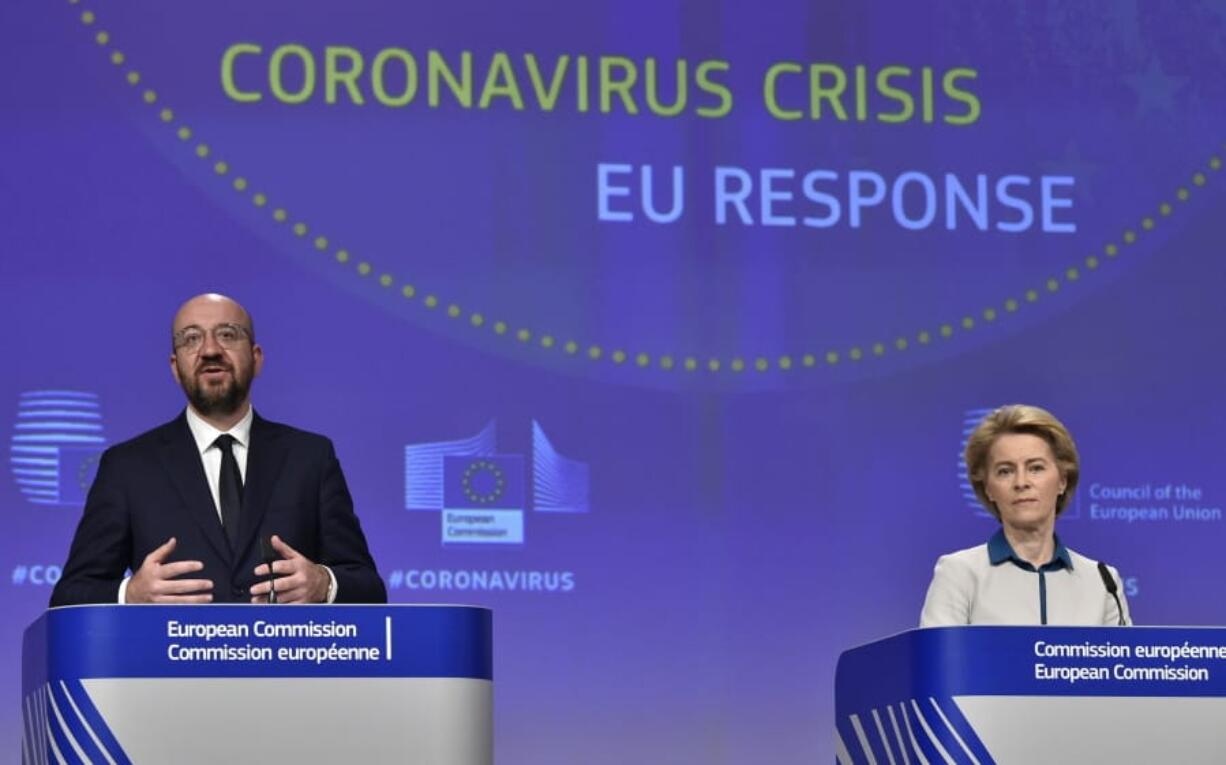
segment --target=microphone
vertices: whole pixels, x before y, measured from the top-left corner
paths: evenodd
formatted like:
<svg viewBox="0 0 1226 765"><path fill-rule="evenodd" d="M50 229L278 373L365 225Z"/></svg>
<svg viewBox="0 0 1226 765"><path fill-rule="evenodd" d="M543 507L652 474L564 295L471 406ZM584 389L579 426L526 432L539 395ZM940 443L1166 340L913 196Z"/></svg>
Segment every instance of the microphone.
<svg viewBox="0 0 1226 765"><path fill-rule="evenodd" d="M1106 563L1099 561L1097 567L1107 592L1113 597L1117 606L1118 620L1118 626L1125 626L1126 624L1122 607L1118 594L1118 588L1115 579L1111 574Z"/></svg>
<svg viewBox="0 0 1226 765"><path fill-rule="evenodd" d="M269 568L269 574L268 579L270 586L268 601L271 604L277 604L277 600L275 588L275 578L273 571L272 564L279 559L271 543L271 535L260 535L260 544L263 561Z"/></svg>

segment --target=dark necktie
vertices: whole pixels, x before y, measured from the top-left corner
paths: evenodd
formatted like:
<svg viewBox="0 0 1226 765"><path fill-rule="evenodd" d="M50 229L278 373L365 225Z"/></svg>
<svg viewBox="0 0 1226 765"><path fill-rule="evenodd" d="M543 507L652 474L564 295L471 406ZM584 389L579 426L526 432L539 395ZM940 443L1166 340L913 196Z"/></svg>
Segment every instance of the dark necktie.
<svg viewBox="0 0 1226 765"><path fill-rule="evenodd" d="M219 499L222 523L232 549L236 547L239 528L239 520L242 492L242 478L232 449L235 439L227 434L221 434L213 444L218 447L222 454L219 485Z"/></svg>

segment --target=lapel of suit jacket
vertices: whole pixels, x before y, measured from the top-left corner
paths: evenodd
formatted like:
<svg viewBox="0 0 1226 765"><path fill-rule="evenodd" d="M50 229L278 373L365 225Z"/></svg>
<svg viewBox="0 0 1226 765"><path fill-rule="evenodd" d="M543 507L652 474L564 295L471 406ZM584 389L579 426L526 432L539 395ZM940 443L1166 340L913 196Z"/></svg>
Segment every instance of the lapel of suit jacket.
<svg viewBox="0 0 1226 765"><path fill-rule="evenodd" d="M231 561L232 555L208 483L201 458L184 413L163 428L162 445L159 455L165 468L181 498L191 519L201 530L206 539L224 561Z"/></svg>
<svg viewBox="0 0 1226 765"><path fill-rule="evenodd" d="M235 553L238 560L242 560L249 546L254 543L260 530L272 493L287 457L287 450L282 442L284 429L254 414L248 447L246 475L240 518L240 532Z"/></svg>

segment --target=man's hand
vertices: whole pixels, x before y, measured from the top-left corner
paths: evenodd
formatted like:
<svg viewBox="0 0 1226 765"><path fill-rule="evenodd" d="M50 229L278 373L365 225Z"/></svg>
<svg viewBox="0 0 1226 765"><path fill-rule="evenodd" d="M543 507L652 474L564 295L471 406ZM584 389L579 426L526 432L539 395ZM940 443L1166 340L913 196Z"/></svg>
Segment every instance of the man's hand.
<svg viewBox="0 0 1226 765"><path fill-rule="evenodd" d="M173 577L202 570L204 566L200 561L180 561L165 563L178 542L173 536L165 543L147 555L141 565L128 582L125 594L125 603L162 603L175 604L212 602L213 581L206 579L188 579L178 580Z"/></svg>
<svg viewBox="0 0 1226 765"><path fill-rule="evenodd" d="M276 534L271 539L272 547L284 558L273 562L273 572L277 575L275 586L278 603L320 603L325 601L331 580L327 570L306 558L287 544ZM251 603L267 603L271 583L263 581L251 587ZM256 576L266 580L269 575L268 564L262 564L253 570Z"/></svg>

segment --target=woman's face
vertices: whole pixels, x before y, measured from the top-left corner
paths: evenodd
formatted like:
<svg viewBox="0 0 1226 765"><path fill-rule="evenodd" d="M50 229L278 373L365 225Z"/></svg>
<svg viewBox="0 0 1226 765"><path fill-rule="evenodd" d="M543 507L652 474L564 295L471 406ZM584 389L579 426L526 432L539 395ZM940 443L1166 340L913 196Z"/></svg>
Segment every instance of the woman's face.
<svg viewBox="0 0 1226 765"><path fill-rule="evenodd" d="M1023 433L1011 433L998 436L989 450L985 488L987 495L995 504L1004 525L1017 530L1042 530L1054 521L1058 496L1064 492L1067 483L1048 443L1039 436Z"/></svg>

